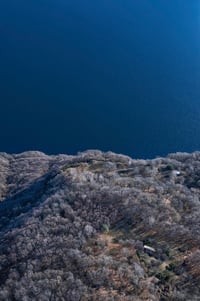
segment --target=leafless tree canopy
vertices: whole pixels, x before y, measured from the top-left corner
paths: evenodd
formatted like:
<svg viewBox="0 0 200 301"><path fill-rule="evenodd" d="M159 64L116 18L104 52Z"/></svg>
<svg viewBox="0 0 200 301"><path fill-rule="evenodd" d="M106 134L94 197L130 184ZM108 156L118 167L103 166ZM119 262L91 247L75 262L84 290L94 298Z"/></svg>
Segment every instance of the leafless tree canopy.
<svg viewBox="0 0 200 301"><path fill-rule="evenodd" d="M40 152L28 152L12 155L0 152L0 301L96 301L139 301L143 300L160 301L196 301L200 300L200 156L200 152L171 154L164 158L157 158L153 160L134 160L129 157L109 152L105 153L95 150L90 150L74 156L61 155L55 156L48 156Z"/></svg>

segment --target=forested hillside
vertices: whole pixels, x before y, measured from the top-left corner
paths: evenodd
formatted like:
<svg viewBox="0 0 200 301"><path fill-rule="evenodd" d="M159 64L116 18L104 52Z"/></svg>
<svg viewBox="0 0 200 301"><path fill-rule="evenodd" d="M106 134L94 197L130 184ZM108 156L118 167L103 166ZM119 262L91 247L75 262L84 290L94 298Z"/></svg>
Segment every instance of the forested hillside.
<svg viewBox="0 0 200 301"><path fill-rule="evenodd" d="M97 301L169 301L200 301L200 152L170 154L165 158L158 158L151 160L138 160L122 155L94 150L90 150L74 156L61 155L55 156L48 156L40 152L28 152L12 155L0 152L0 301Z"/></svg>

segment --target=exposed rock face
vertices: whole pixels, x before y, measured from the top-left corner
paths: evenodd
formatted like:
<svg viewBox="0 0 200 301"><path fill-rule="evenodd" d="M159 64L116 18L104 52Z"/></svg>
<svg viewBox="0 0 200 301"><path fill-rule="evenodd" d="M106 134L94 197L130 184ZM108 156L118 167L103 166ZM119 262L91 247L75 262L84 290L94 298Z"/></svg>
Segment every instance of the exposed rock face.
<svg viewBox="0 0 200 301"><path fill-rule="evenodd" d="M15 300L19 301L46 300L86 301L93 300L117 301L166 300L200 300L200 152L191 154L181 153L172 154L165 158L157 158L153 160L134 160L126 156L92 150L73 156L62 155L56 156L48 156L39 152L27 152L15 155L0 153L0 296L0 300Z"/></svg>

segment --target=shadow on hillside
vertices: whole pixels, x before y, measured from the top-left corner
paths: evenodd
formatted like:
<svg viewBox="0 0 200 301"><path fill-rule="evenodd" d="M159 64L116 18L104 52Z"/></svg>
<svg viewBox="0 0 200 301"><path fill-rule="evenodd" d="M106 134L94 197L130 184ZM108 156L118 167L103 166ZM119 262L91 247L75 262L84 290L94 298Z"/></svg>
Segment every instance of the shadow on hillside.
<svg viewBox="0 0 200 301"><path fill-rule="evenodd" d="M23 215L39 205L43 201L42 196L47 193L48 182L58 174L54 171L52 171L40 177L33 182L25 189L21 191L10 197L4 199L4 201L0 203L0 231L5 231L12 227L15 222L15 226L20 224L23 220L21 219L17 221L16 218L20 216L20 214L23 219Z"/></svg>

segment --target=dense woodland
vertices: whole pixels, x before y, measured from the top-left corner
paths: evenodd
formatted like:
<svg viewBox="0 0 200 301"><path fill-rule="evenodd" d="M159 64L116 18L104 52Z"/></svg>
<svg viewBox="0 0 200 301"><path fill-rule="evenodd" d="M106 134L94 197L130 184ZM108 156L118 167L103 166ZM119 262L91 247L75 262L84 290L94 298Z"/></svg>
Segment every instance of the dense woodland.
<svg viewBox="0 0 200 301"><path fill-rule="evenodd" d="M28 152L12 155L0 152L0 301L114 301L196 301L200 300L200 152L171 154L164 158L158 158L151 160L138 160L110 152L104 153L100 151L90 150L74 156L61 155L49 156L39 152Z"/></svg>

